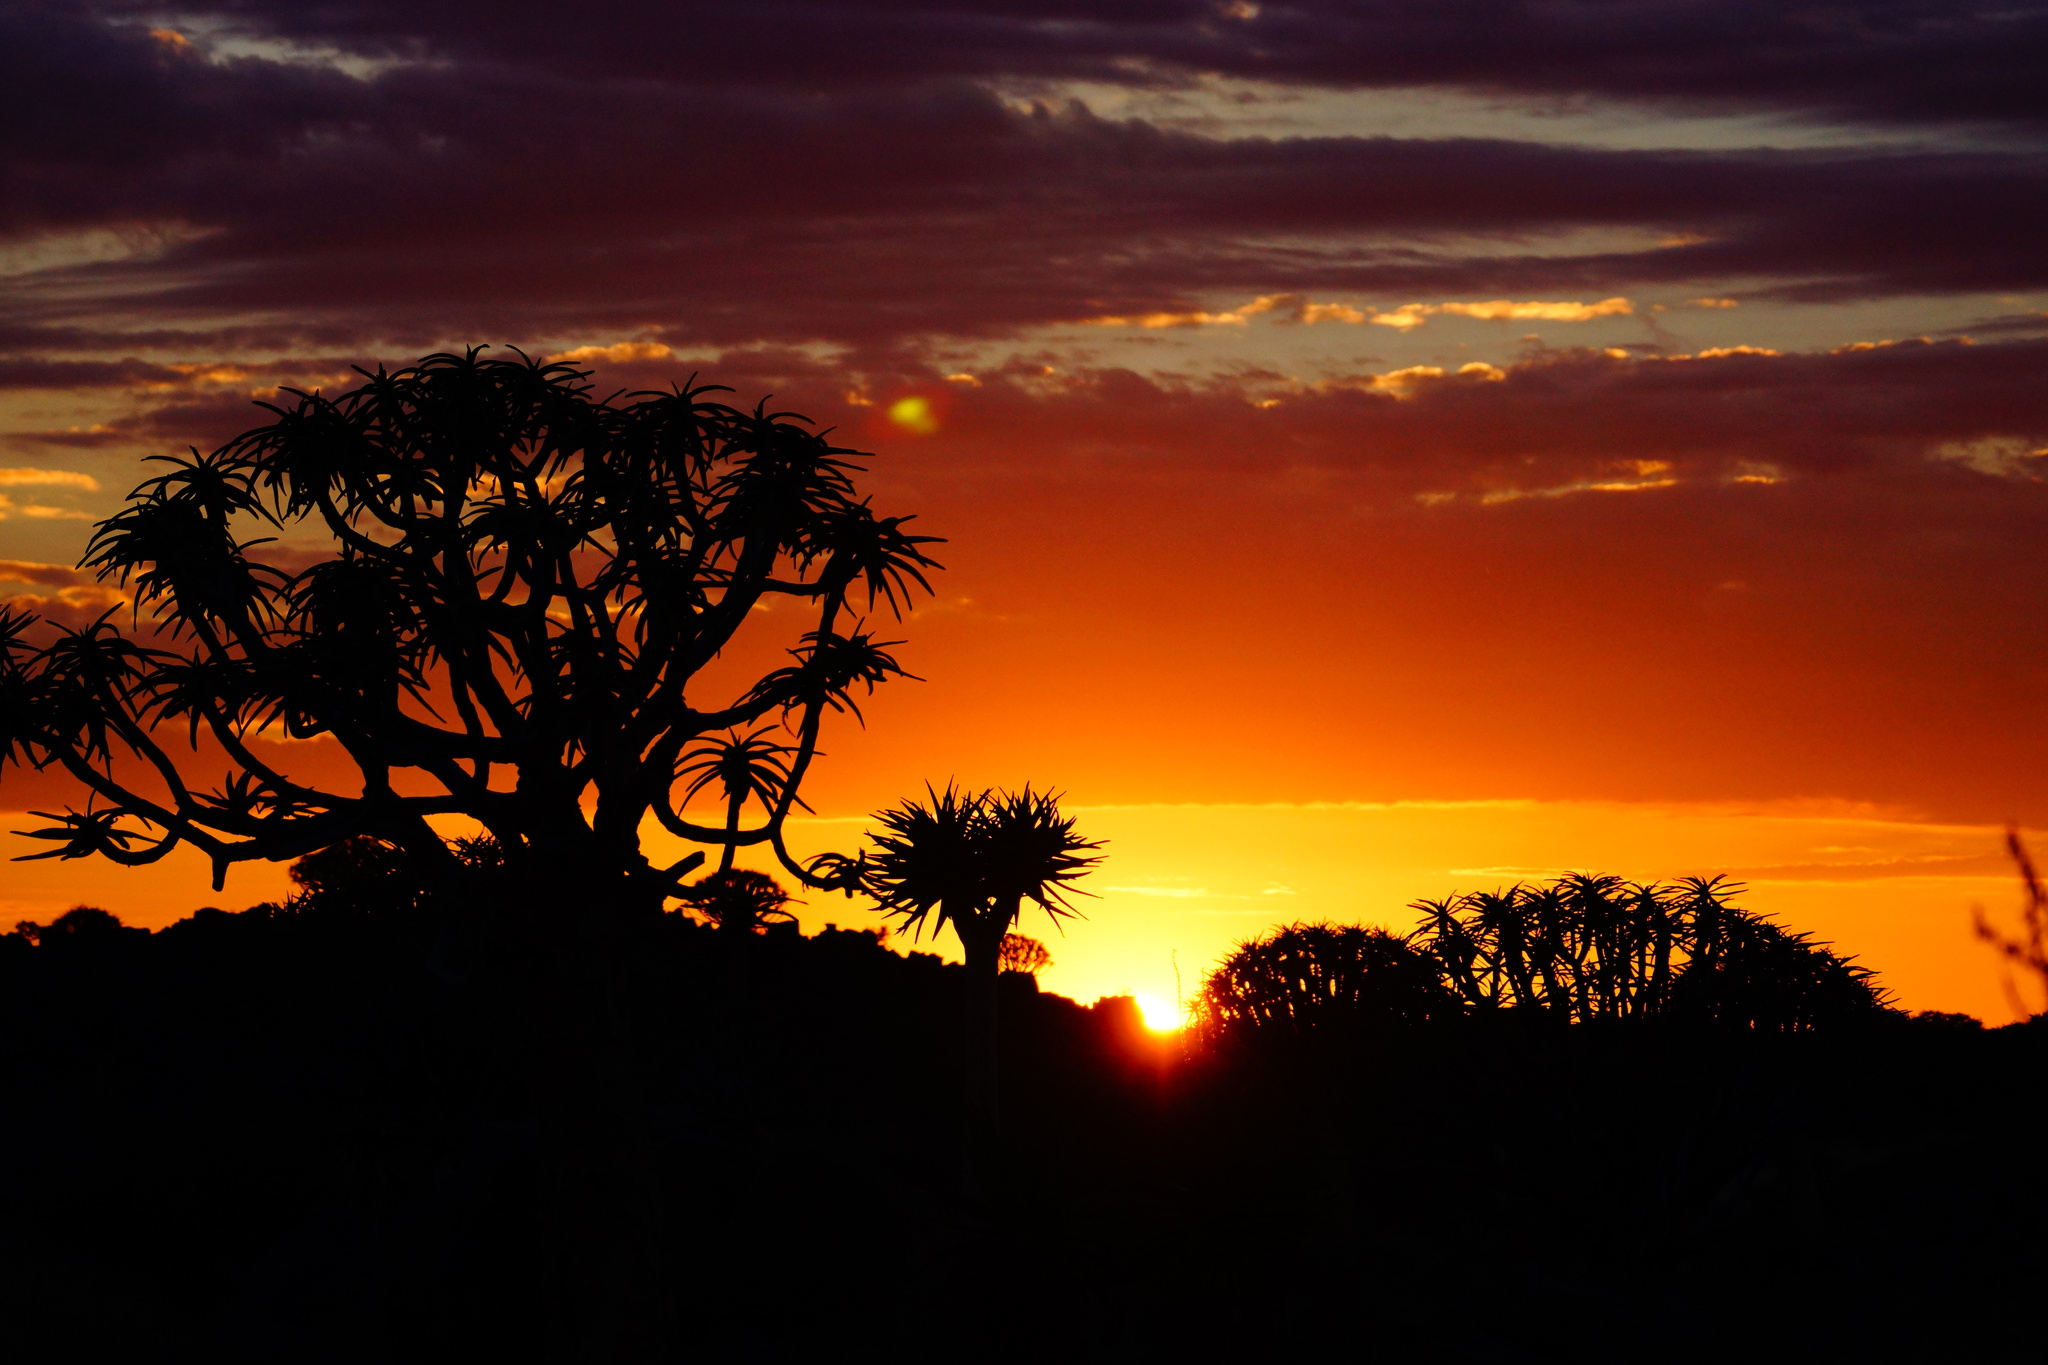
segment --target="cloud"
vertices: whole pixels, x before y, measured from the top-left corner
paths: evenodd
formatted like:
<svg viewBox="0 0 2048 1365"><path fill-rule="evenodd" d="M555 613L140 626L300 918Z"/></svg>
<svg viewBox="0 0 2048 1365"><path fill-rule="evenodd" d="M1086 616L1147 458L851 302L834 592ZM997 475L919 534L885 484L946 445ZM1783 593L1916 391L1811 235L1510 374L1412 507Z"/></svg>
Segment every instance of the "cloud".
<svg viewBox="0 0 2048 1365"><path fill-rule="evenodd" d="M1084 319L1089 326L1161 328L1222 325L1241 326L1256 315L1272 313L1278 321L1310 325L1331 321L1353 324L1370 323L1406 331L1422 325L1430 316L1455 315L1486 320L1530 320L1580 322L1634 314L1634 306L1628 298L1614 297L1596 303L1494 300L1483 302L1408 303L1387 311L1367 310L1340 303L1314 303L1297 294L1264 295L1235 309L1222 312L1196 310L1162 311L1134 316L1101 316Z"/></svg>
<svg viewBox="0 0 2048 1365"><path fill-rule="evenodd" d="M52 470L24 467L0 468L0 487L62 487L94 492L99 490L99 481L90 475L79 471Z"/></svg>
<svg viewBox="0 0 2048 1365"><path fill-rule="evenodd" d="M1314 303L1297 294L1261 296L1234 309L1219 313L1196 309L1154 312L1131 317L1111 315L1082 319L1088 325L1110 327L1134 327L1150 329L1201 326L1243 326L1254 316L1272 313L1279 322L1312 325L1328 320L1355 324L1368 321L1370 314L1342 303Z"/></svg>
<svg viewBox="0 0 2048 1365"><path fill-rule="evenodd" d="M2048 468L2048 446L2038 445L2038 438L2002 436L1987 436L1970 440L1943 442L1929 452L1933 458L1956 463L1985 474L2003 478L2039 480Z"/></svg>
<svg viewBox="0 0 2048 1365"><path fill-rule="evenodd" d="M1980 319L1949 330L1950 335L2032 335L2048 331L2048 309Z"/></svg>
<svg viewBox="0 0 2048 1365"><path fill-rule="evenodd" d="M1090 7L1085 14L1049 2L861 5L792 0L762 12L695 1L622 0L585 25L564 25L546 8L456 2L428 7L381 0L318 8L276 0L200 0L177 9L184 38L216 26L317 52L341 50L401 76L428 62L630 81L662 80L813 92L965 79L1179 83L1195 72L1326 89L1462 87L1500 98L1583 96L1651 103L1729 106L1878 122L1977 121L2038 125L2048 113L2037 75L2048 19L2027 7L1972 9L1941 0L1907 0L1878 9L1792 12L1763 0L1736 0L1708 6L1629 0L1591 10L1520 1L1428 9L1385 3L1303 0L1285 6L1180 4ZM92 39L132 82L209 65L204 39L169 46L131 28L112 42L96 24L32 13L14 20L23 36L64 35L82 48ZM168 111L196 122L196 112L167 99Z"/></svg>
<svg viewBox="0 0 2048 1365"><path fill-rule="evenodd" d="M77 629L128 603L128 596L118 589L98 584L83 584L63 588L52 594L20 594L0 599L0 604L21 613L32 614L52 623Z"/></svg>
<svg viewBox="0 0 2048 1365"><path fill-rule="evenodd" d="M2003 144L1964 151L1855 147L1812 150L1628 151L1479 138L1205 137L1050 102L1021 107L975 77L1153 79L1173 65L1241 69L1246 34L1277 41L1311 18L1270 8L1218 47L1213 9L1143 24L1108 15L1077 27L1038 11L801 7L799 28L689 9L648 13L631 43L587 44L527 15L456 5L457 25L370 3L342 23L281 7L234 8L234 25L302 46L293 60L214 54L198 25L183 49L77 14L9 11L0 40L0 234L37 242L116 234L121 252L13 275L0 312L0 347L47 357L86 349L138 355L182 336L239 344L398 352L475 336L557 345L560 337L633 335L641 346L896 345L937 337L989 337L1089 317L1148 327L1239 325L1190 298L1299 296L1298 322L1351 321L1364 299L1475 299L1511 318L1525 302L1740 280L1756 299L1866 298L2048 287L2048 192L2038 153ZM1370 26L1404 50L1436 30L1388 11ZM1372 79L1316 65L1284 77L1348 87ZM1313 25L1351 32L1355 13L1316 9ZM315 52L357 52L370 66L338 67ZM1752 15L1789 43L1805 30ZM1560 31L1548 11L1526 17L1534 32ZM1515 83L1477 70L1443 80ZM1597 69L1605 38L1574 69ZM803 79L808 51L832 59ZM1652 6L1658 26L1693 27ZM1153 77L1127 64L1147 50Z"/></svg>
<svg viewBox="0 0 2048 1365"><path fill-rule="evenodd" d="M1418 495L1450 493L1478 508L1486 496L1650 491L1678 484L1738 496L1814 478L1866 477L1897 495L1929 478L1973 477L1987 459L2002 472L2029 466L2009 455L2048 446L2048 340L2003 343L1915 342L1835 352L1776 354L1769 348L1724 348L1668 358L1601 349L1550 350L1508 365L1402 366L1309 382L1267 373L1204 379L1072 367L1048 378L1026 365L982 371L979 386L951 391L946 450L973 451L976 469L1001 468L1002 450L1030 450L1030 468L1056 468L1068 457L1117 468L1255 472L1281 468L1346 479L1346 499L1378 505L1412 502ZM839 421L832 408L806 403L821 420Z"/></svg>
<svg viewBox="0 0 2048 1365"><path fill-rule="evenodd" d="M1223 325L1243 326L1250 314L1246 309L1215 313L1197 310L1183 311L1160 311L1132 316L1109 315L1083 319L1087 325L1107 327L1134 327L1150 329Z"/></svg>
<svg viewBox="0 0 2048 1365"><path fill-rule="evenodd" d="M55 587L71 587L89 583L91 580L77 569L62 565L16 560L0 560L0 581Z"/></svg>
<svg viewBox="0 0 2048 1365"><path fill-rule="evenodd" d="M1370 316L1371 323L1407 331L1421 325L1431 315L1455 315L1486 320L1529 320L1583 322L1606 317L1632 315L1635 307L1628 298L1614 297L1596 303L1493 300L1484 302L1448 302L1437 304L1412 303Z"/></svg>
<svg viewBox="0 0 2048 1365"><path fill-rule="evenodd" d="M0 390L67 390L126 387L142 384L177 382L182 376L169 367L132 360L109 362L9 358L0 360Z"/></svg>
<svg viewBox="0 0 2048 1365"><path fill-rule="evenodd" d="M2001 462L2010 442L2028 452L2048 444L2048 338L1993 343L1912 340L1805 353L1736 345L1665 357L1606 348L1544 350L1509 364L1405 365L1305 380L1260 370L1225 376L1141 375L1117 367L1049 367L1029 356L978 369L970 385L899 355L871 373L862 354L830 362L802 353L763 351L690 354L605 367L603 385L659 386L689 370L735 385L745 400L769 391L853 443L894 447L906 430L887 413L905 395L920 395L946 418L929 438L983 472L1002 468L1012 448L1034 449L1055 462L1067 451L1114 467L1253 468L1244 452L1284 450L1287 467L1336 471L1368 480L1392 501L1445 490L1476 496L1495 489L1566 489L1617 482L1616 471L1716 486L1861 473L1893 480L1975 468L1948 448ZM222 441L264 418L244 394L194 398L177 392L138 407L123 431Z"/></svg>
<svg viewBox="0 0 2048 1365"><path fill-rule="evenodd" d="M5 521L18 516L33 520L56 521L77 521L86 522L95 520L90 514L76 510L35 503L18 503L6 495L0 495L0 521Z"/></svg>
<svg viewBox="0 0 2048 1365"><path fill-rule="evenodd" d="M602 363L617 364L626 362L671 359L675 353L672 347L659 342L629 341L605 345L586 345L548 355L546 360L573 364L590 363Z"/></svg>

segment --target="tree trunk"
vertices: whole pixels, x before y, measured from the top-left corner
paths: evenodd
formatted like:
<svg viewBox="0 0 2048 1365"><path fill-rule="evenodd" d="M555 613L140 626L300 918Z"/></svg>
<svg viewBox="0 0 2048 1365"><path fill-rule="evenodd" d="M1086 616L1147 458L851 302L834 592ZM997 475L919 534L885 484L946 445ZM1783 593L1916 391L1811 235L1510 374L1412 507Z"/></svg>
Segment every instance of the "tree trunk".
<svg viewBox="0 0 2048 1365"><path fill-rule="evenodd" d="M548 1350L587 1360L629 1360L672 1349L677 1337L679 1272L666 1255L666 1180L640 1094L641 1060L634 1029L630 964L644 920L622 877L563 866L530 872L514 896L525 903L529 925L556 931L528 941L543 1045L535 1097L553 1234L559 1238L557 1336Z"/></svg>
<svg viewBox="0 0 2048 1365"><path fill-rule="evenodd" d="M970 1194L979 1199L991 1185L1000 1130L999 1081L998 965L1001 933L971 932L961 935L966 961L963 1031L967 1176Z"/></svg>

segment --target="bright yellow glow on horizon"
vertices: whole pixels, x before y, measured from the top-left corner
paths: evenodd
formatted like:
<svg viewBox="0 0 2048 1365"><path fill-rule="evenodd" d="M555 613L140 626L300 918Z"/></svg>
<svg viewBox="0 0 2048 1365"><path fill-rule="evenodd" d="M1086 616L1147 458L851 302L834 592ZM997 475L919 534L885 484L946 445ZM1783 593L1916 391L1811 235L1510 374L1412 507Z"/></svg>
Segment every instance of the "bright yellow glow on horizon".
<svg viewBox="0 0 2048 1365"><path fill-rule="evenodd" d="M1518 800L1368 804L1093 806L1072 793L1064 806L1086 837L1106 839L1104 865L1076 886L1094 895L1074 898L1085 918L1052 924L1032 911L1017 930L1045 941L1055 960L1039 977L1043 988L1089 1003L1105 995L1133 994L1149 1021L1170 1020L1175 1012L1146 1004L1193 998L1207 972L1238 943L1291 921L1330 919L1407 931L1416 923L1415 900L1586 870L1646 881L1725 872L1748 886L1737 902L1832 945L1874 969L1902 1007L1970 1012L1996 1025L2013 1019L2000 959L1972 935L1973 904L2010 928L2016 923L2018 884L1995 826L1943 824L1844 802L1778 802L1743 805ZM805 817L789 822L797 854L858 848L864 819ZM879 924L862 902L816 896L799 910L807 933L832 920L850 928ZM915 946L958 961L958 948L949 934Z"/></svg>
<svg viewBox="0 0 2048 1365"><path fill-rule="evenodd" d="M1146 1027L1156 1033L1169 1034L1179 1031L1184 1021L1182 1010L1174 1002L1158 995L1138 992L1134 997Z"/></svg>
<svg viewBox="0 0 2048 1365"><path fill-rule="evenodd" d="M1739 902L1858 957L1905 1008L1964 1011L1996 1024L2012 1020L2004 965L1970 930L1973 904L2010 929L2017 925L2018 885L1997 827L1943 824L1845 803L1767 803L1744 807L1644 803L1499 801L1368 804L1091 806L1070 797L1066 807L1085 836L1106 839L1104 866L1079 884L1082 919L1052 924L1034 911L1017 928L1047 943L1055 962L1039 977L1044 988L1089 1003L1108 995L1133 995L1149 1027L1169 1032L1180 1022L1174 1000L1193 998L1208 970L1239 942L1296 919L1359 922L1405 931L1415 923L1414 900L1588 870L1645 880L1726 872L1748 885ZM24 918L45 922L73 904L98 904L132 924L158 928L209 904L235 909L291 892L284 865L238 865L224 894L210 891L203 857L182 848L153 868L125 869L100 861L10 863L0 884L0 928ZM864 817L792 818L793 852L856 851L863 839ZM804 930L886 927L864 901L812 893L796 907ZM42 823L17 813L0 819L0 857L44 850L34 841L4 832ZM960 959L949 934L891 945ZM642 835L657 862L681 849L651 822ZM758 849L741 858L789 881ZM2032 982L2019 981L2029 1008L2039 1008Z"/></svg>

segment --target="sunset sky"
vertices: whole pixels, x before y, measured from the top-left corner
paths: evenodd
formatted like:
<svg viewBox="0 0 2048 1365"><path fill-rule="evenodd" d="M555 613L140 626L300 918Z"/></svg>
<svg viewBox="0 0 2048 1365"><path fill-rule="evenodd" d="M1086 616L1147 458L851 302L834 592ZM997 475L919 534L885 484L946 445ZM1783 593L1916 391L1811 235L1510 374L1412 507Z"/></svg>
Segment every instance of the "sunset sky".
<svg viewBox="0 0 2048 1365"><path fill-rule="evenodd" d="M805 413L870 452L875 504L945 538L935 596L889 635L912 673L828 736L800 846L853 848L862 815L940 782L1051 784L1109 849L1084 921L1052 941L1047 986L1086 998L1126 988L1166 1005L1232 942L1284 919L1331 917L1407 925L1409 901L1582 868L1645 878L1729 871L1751 885L1745 902L1860 955L1909 1006L2013 1017L1996 960L1969 935L1969 907L2017 904L2001 827L2048 820L2048 5L1691 3L1181 3L559 4L240 0L172 6L0 1L0 591L77 621L115 599L70 566L155 453L211 447L255 423L276 386L345 388L351 368L478 342L588 362L607 391L707 378ZM280 894L282 868L241 868L219 896L193 862L137 872L76 863L0 864L0 918L46 917L85 898L145 925ZM11 770L0 781L5 812L62 797ZM873 923L860 904L813 899L806 922Z"/></svg>

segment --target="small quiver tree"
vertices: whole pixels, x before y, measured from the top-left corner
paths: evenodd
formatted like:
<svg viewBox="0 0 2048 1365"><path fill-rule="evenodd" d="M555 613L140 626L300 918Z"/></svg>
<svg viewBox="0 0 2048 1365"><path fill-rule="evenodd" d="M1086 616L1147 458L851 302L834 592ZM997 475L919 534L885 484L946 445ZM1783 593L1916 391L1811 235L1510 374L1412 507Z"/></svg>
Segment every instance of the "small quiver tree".
<svg viewBox="0 0 2048 1365"><path fill-rule="evenodd" d="M813 884L852 884L847 859L798 864L782 838L826 714L903 670L855 616L855 608L899 610L933 564L901 518L877 516L854 488L855 457L789 415L724 406L707 386L599 400L577 368L468 352L373 375L338 397L295 392L270 421L209 454L175 458L96 531L85 563L134 594L132 635L109 615L82 629L58 629L0 608L0 760L69 772L86 800L33 835L56 845L43 856L148 864L189 843L212 860L216 888L236 861L289 859L357 837L399 849L428 884L461 870L432 820L467 816L494 839L509 888L552 913L658 907L712 850L767 844L790 874ZM698 674L739 639L789 621L788 662L714 697ZM352 776L291 764L270 740L325 740ZM648 818L698 850L657 867L640 850ZM700 824L684 809L707 771L719 784L724 820ZM291 535L291 554L264 557L265 527ZM195 773L227 772L210 790Z"/></svg>
<svg viewBox="0 0 2048 1365"><path fill-rule="evenodd" d="M927 787L927 802L908 801L875 817L882 828L862 865L864 887L884 915L898 917L917 937L928 925L935 935L950 925L961 943L966 965L964 1002L965 1086L971 1146L980 1150L998 1131L998 982L1003 944L1029 901L1055 921L1078 916L1068 899L1071 883L1098 863L1100 842L1083 839L1059 809L1056 795L1025 788L1018 792L964 791L950 783L942 792Z"/></svg>

